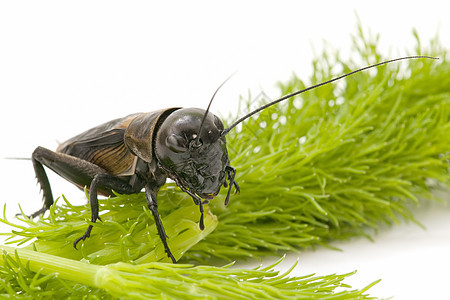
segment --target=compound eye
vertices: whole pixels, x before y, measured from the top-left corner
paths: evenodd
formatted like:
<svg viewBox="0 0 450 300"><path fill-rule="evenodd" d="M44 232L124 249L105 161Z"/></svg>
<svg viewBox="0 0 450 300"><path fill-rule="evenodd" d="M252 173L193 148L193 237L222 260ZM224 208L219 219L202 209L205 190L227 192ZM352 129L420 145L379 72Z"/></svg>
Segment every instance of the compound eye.
<svg viewBox="0 0 450 300"><path fill-rule="evenodd" d="M172 134L166 138L166 144L169 149L174 152L179 153L185 152L187 149L187 147L186 142L184 138L178 135Z"/></svg>

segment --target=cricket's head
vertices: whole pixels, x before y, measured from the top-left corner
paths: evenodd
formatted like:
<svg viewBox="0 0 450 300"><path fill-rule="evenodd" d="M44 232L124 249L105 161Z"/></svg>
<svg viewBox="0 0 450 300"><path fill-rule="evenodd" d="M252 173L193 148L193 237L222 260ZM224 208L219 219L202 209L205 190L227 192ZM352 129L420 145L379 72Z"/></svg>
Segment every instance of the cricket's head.
<svg viewBox="0 0 450 300"><path fill-rule="evenodd" d="M224 127L222 122L217 116L202 109L194 108L183 108L171 113L164 121L158 131L155 143L155 152L158 159L163 168L168 172L169 177L173 179L183 188L188 190L203 199L212 199L217 195L222 185L227 185L226 181L227 169L229 162L225 138L222 134Z"/></svg>

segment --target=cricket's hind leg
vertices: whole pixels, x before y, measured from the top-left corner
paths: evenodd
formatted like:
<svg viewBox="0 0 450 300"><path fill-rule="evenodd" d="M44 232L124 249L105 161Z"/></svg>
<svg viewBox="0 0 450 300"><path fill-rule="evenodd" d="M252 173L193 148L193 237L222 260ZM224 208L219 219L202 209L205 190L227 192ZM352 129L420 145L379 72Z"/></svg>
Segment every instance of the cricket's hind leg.
<svg viewBox="0 0 450 300"><path fill-rule="evenodd" d="M49 168L62 177L80 187L89 187L89 199L91 206L91 222L96 222L99 218L99 207L97 194L100 190L103 194L112 195L113 190L123 194L137 193L142 189L143 183L139 181L132 185L122 178L110 174L102 168L85 160L69 155L52 151L42 147L37 147L32 155L32 161L38 182L43 192L44 206L40 209L29 216L33 218L47 211L54 202L50 184L44 166ZM92 225L89 225L83 236L77 239L74 243L75 249L78 242L89 237L92 230Z"/></svg>
<svg viewBox="0 0 450 300"><path fill-rule="evenodd" d="M95 175L100 174L109 174L105 170L98 166L82 159L65 154L52 151L43 147L37 147L33 152L31 160L35 171L36 177L43 194L43 207L29 216L33 218L44 213L54 202L51 187L44 166L49 168L62 177L80 187L89 186Z"/></svg>

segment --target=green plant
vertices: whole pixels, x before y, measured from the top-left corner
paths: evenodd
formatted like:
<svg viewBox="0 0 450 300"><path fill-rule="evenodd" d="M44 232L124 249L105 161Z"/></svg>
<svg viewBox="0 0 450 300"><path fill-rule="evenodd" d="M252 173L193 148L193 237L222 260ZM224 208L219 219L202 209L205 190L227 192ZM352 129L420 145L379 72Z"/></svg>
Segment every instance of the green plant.
<svg viewBox="0 0 450 300"><path fill-rule="evenodd" d="M228 207L223 206L224 192L211 202L205 219L206 231L198 230L199 212L192 200L172 184L166 185L159 194L160 211L169 237L169 245L180 262L211 263L218 258L227 262L244 257L255 257L315 246L359 235L369 236L382 224L396 223L403 219L414 220L409 207L418 204L418 197L433 199L432 188L449 185L450 130L450 65L446 60L446 53L435 40L429 49L416 49L415 54L438 55L442 61L416 60L379 67L375 71L356 74L334 85L328 85L301 95L290 101L264 111L245 122L240 130L228 134L229 153L242 191L241 195L232 197ZM255 270L244 270L210 266L168 265L143 195L122 195L100 201L102 222L95 223L93 233L77 252L72 246L73 240L83 233L90 216L89 205L73 206L62 196L64 202L52 207L48 216L35 221L23 217L21 225L11 222L4 217L2 221L15 228L9 235L8 244L29 244L18 251L4 245L1 292L5 295L44 296L65 290L68 296L87 295L92 298L105 296L146 297L150 295L177 296L177 288L198 295L238 297L238 289L244 297L278 298L304 294L309 298L315 290L318 297L354 298L362 296L366 290L351 290L341 282L348 274L317 277L288 278L287 274L279 275L269 267ZM313 62L314 71L310 84L329 79L336 68L347 72L360 66L360 62L342 59L335 53L326 52ZM376 39L365 38L360 30L359 36L354 38L355 58L366 63L381 62L381 55L377 52ZM281 95L306 87L304 82L294 75L289 83L280 84ZM86 268L86 275L81 282L69 274L65 277L51 264L62 261L67 265L68 272L81 276ZM136 288L140 293L118 295L115 290L122 285L126 291ZM95 281L106 274L107 280L102 283ZM347 288L342 292L336 291L337 286ZM129 279L136 278L136 287Z"/></svg>

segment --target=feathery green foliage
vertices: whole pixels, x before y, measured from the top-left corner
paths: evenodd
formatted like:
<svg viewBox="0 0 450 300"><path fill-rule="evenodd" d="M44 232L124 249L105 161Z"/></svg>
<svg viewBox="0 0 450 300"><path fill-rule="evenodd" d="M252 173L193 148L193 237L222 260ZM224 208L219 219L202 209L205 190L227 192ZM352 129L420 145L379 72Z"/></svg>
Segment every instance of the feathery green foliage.
<svg viewBox="0 0 450 300"><path fill-rule="evenodd" d="M347 285L343 284L342 280L353 273L341 275L288 277L289 273L281 274L273 270L274 265L252 269L238 269L226 267L196 266L183 264L161 263L150 263L135 265L124 263L117 263L104 266L95 265L45 254L34 251L1 246L4 255L0 257L0 263L4 263L0 270L1 279L0 286L0 293L15 295L21 298L19 293L25 292L27 297L35 299L55 298L64 299L70 297L78 299L82 298L91 299L129 298L144 299L184 299L188 298L223 299L310 299L316 297L323 299L371 299L365 293L371 285L361 290L353 290ZM338 287L342 291L334 291Z"/></svg>
<svg viewBox="0 0 450 300"><path fill-rule="evenodd" d="M450 65L445 58L445 53L434 40L427 54L439 56L442 60L437 63L431 60L411 60L404 63L386 65L372 71L356 74L334 85L328 85L303 94L292 101L267 109L245 123L240 132L232 132L228 138L230 156L238 171L237 180L241 186L242 194L232 200L226 209L219 201L213 202L212 209L220 221L215 231L191 249L186 258L209 257L235 258L236 255L254 257L279 251L293 250L359 235L370 236L370 229L376 230L381 223L391 224L402 219L414 220L409 207L418 204L418 197L433 198L431 188L439 183L448 186L450 182L449 164L450 150ZM314 73L311 84L332 78L331 70L336 68L348 72L360 66L350 61L345 61L327 52L314 62ZM375 63L382 60L376 49L376 42L365 39L355 56L367 64ZM304 88L305 84L294 75L291 81L280 85L282 95ZM355 45L362 41L355 39Z"/></svg>
<svg viewBox="0 0 450 300"><path fill-rule="evenodd" d="M430 49L418 49L413 53L439 56L442 61L414 60L385 66L349 77L333 85L324 86L268 109L247 121L227 136L228 149L232 164L238 171L236 179L241 188L241 195L232 197L227 208L222 204L226 191L212 201L206 214L204 233L198 229L199 211L190 198L173 185L167 184L158 195L159 207L174 256L184 262L209 262L215 257L229 261L242 257L253 257L326 244L330 241L361 235L369 236L382 224L396 223L403 219L414 220L408 207L418 204L418 197L432 198L431 189L438 186L449 186L450 137L450 64L445 60L446 52L433 40ZM231 297L239 290L247 297L253 293L262 298L301 295L301 291L320 293L323 285L325 294L341 296L335 289L346 275L336 275L320 277L289 278L274 273L267 268L252 271L213 267L172 266L162 263L148 263L167 260L157 234L143 194L125 195L99 201L102 221L95 223L91 237L84 242L79 252L71 245L84 231L90 218L90 205L74 206L65 200L52 208L48 216L37 221L21 218L22 224L12 223L5 218L1 221L14 227L8 242L14 244L34 242L16 252L4 246L1 293L12 295L19 292L31 297L39 290L51 294L65 288L71 296L89 292L89 298L102 297L119 286L133 288L129 278L145 278L135 284L140 292L143 284L142 293L124 296L147 296L154 292L169 297L169 290L181 287L196 295L199 291L226 297L225 286L229 284ZM383 60L376 47L376 40L365 38L360 29L360 35L354 39L356 61L342 59L335 53L326 52L313 63L314 69L311 84L331 78L333 74L351 71L365 64L375 63ZM75 274L82 274L81 270L88 265L93 275L82 282L70 277L55 276L54 269L46 269L39 257L54 261L65 258ZM280 85L282 95L305 87L305 83L295 76L291 81ZM352 291L346 289L342 297L355 298L366 290ZM109 275L107 283L92 281L98 272ZM157 291L150 282L162 282Z"/></svg>

